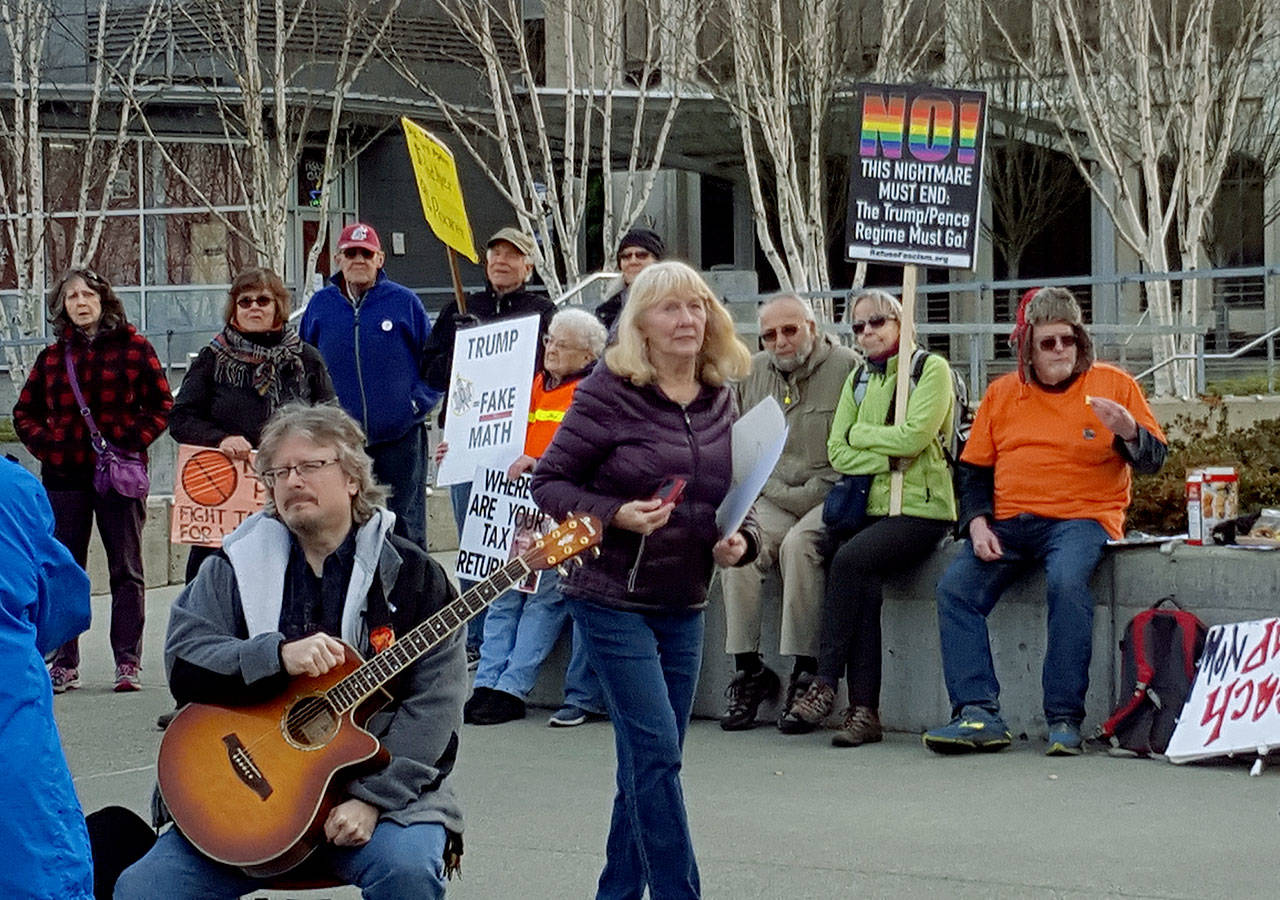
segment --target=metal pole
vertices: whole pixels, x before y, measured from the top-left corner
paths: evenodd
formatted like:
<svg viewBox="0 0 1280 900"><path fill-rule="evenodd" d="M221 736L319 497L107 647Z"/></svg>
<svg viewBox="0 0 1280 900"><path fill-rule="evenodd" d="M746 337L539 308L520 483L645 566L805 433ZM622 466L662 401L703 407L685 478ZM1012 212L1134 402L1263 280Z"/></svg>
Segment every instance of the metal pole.
<svg viewBox="0 0 1280 900"><path fill-rule="evenodd" d="M1205 338L1203 334L1196 334L1196 390L1198 394L1204 395L1206 388Z"/></svg>

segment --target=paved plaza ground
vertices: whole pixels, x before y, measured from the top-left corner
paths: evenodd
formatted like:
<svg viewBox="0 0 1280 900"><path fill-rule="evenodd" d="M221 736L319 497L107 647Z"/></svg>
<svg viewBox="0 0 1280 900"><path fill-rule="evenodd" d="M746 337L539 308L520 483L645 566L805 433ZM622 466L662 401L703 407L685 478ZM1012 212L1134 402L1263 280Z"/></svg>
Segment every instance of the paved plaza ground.
<svg viewBox="0 0 1280 900"><path fill-rule="evenodd" d="M918 735L892 734L883 744L852 750L831 748L826 734L786 737L769 727L727 735L712 721L695 721L688 736L684 782L705 896L711 900L868 897L1055 898L1118 897L1165 898L1267 897L1276 890L1275 845L1280 816L1280 767L1251 779L1246 762L1179 767L1156 761L1118 760L1096 752L1077 759L1045 759L1042 744L1022 742L994 757L937 757L922 749ZM591 897L603 857L613 774L612 730L606 722L565 730L545 728L546 710L533 710L527 720L490 727L465 726L457 773L467 812L465 874L449 888L452 900L566 900ZM160 736L153 720L170 705L159 657L167 611L177 588L150 590L142 693L112 695L107 640L107 597L94 597L94 627L84 639L83 688L56 699L56 710L72 772L86 812L115 803L146 813ZM250 896L348 900L359 895L349 888L303 894L259 893Z"/></svg>

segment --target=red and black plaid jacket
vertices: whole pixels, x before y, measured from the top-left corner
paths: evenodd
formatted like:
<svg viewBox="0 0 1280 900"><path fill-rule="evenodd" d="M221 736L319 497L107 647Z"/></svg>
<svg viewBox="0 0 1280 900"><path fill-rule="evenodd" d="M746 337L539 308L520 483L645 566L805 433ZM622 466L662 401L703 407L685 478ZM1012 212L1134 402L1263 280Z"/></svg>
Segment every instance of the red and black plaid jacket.
<svg viewBox="0 0 1280 900"><path fill-rule="evenodd" d="M82 480L91 476L96 459L86 423L81 415L65 369L64 354L70 351L80 388L101 433L108 442L126 450L143 452L164 430L173 401L164 371L151 344L129 324L88 337L76 327L67 328L57 342L41 350L14 409L14 427L23 444L41 461L43 478Z"/></svg>

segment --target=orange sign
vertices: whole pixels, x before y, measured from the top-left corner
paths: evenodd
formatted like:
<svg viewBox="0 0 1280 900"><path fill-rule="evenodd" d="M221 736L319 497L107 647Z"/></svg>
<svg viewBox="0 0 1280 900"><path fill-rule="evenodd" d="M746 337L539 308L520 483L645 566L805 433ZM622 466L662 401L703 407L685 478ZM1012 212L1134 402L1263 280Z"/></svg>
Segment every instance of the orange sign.
<svg viewBox="0 0 1280 900"><path fill-rule="evenodd" d="M179 444L171 526L171 543L220 547L223 537L235 529L243 520L263 507L265 489L253 472L251 460L233 460L219 450Z"/></svg>

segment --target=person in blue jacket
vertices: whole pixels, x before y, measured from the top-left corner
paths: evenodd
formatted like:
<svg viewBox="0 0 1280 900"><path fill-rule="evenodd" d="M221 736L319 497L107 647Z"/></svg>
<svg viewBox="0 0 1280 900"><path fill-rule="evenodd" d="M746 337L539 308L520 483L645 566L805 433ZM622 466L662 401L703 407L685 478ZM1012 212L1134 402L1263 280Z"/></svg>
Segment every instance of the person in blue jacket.
<svg viewBox="0 0 1280 900"><path fill-rule="evenodd" d="M316 347L323 358L342 407L362 425L368 440L366 451L372 459L376 478L393 492L387 507L396 515L395 532L426 549L425 485L427 454L424 420L441 396L439 391L428 386L425 376L425 352L432 325L421 300L413 292L389 279L383 270L385 258L377 232L367 223L352 223L341 231L335 262L340 271L308 303L299 330L302 340Z"/></svg>
<svg viewBox="0 0 1280 900"><path fill-rule="evenodd" d="M5 800L5 813L0 818L0 846L7 864L0 866L0 897L47 900L88 900L94 896L92 862L87 828L62 749L54 717L52 687L43 657L90 627L89 579L64 545L54 538L54 517L46 494L38 480L12 461L0 458L0 564L0 660L5 688L0 694L0 743L10 760L0 776L0 794Z"/></svg>

